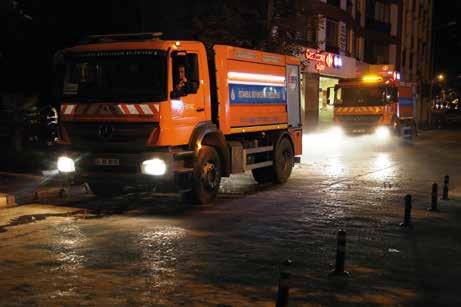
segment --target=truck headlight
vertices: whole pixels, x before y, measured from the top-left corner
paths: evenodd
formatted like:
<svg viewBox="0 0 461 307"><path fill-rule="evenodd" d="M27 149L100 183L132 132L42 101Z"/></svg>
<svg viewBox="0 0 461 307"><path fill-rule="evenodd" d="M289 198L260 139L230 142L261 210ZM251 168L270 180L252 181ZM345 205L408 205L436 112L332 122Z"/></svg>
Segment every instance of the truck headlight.
<svg viewBox="0 0 461 307"><path fill-rule="evenodd" d="M147 160L142 163L141 168L141 172L144 174L151 175L160 176L165 174L167 169L166 164L163 160L156 158L155 159Z"/></svg>
<svg viewBox="0 0 461 307"><path fill-rule="evenodd" d="M75 165L74 161L70 158L65 156L61 156L60 158L59 156L57 163L57 167L60 172L66 173L75 172Z"/></svg>
<svg viewBox="0 0 461 307"><path fill-rule="evenodd" d="M389 128L387 127L378 127L375 132L376 137L382 140L386 140L390 138L391 134Z"/></svg>

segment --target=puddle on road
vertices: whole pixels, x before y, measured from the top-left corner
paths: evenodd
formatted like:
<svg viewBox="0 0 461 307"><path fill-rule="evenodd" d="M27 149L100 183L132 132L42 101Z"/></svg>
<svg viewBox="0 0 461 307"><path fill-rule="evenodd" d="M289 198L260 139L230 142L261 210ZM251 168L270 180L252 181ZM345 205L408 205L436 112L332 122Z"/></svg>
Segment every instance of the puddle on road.
<svg viewBox="0 0 461 307"><path fill-rule="evenodd" d="M47 218L56 217L69 217L78 215L84 213L84 210L79 210L77 211L61 213L49 213L41 214L25 215L19 216L11 220L8 224L0 226L0 233L2 232L6 232L8 227L13 227L21 225L24 225L37 222L40 221L46 220Z"/></svg>

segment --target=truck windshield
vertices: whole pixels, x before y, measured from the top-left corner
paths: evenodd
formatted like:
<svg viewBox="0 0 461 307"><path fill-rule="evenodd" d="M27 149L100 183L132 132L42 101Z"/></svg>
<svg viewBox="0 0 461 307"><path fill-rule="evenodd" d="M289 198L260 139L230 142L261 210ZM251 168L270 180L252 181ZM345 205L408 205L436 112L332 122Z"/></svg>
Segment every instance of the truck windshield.
<svg viewBox="0 0 461 307"><path fill-rule="evenodd" d="M64 80L62 89L63 99L70 101L86 102L132 100L141 101L161 101L166 99L167 95L166 82L167 78L166 52L155 50L126 50L124 51L104 51L68 54L65 58L65 67Z"/></svg>
<svg viewBox="0 0 461 307"><path fill-rule="evenodd" d="M388 88L380 86L368 86L366 87L340 87L336 89L335 104L339 106L371 106L382 105L390 102L395 100L396 93L392 88Z"/></svg>

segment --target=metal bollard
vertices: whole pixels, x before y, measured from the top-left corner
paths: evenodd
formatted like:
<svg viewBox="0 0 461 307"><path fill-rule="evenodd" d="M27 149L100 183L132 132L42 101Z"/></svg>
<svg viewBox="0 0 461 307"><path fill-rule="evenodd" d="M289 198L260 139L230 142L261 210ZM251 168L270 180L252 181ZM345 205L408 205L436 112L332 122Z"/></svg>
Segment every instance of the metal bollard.
<svg viewBox="0 0 461 307"><path fill-rule="evenodd" d="M433 211L439 211L438 206L438 187L437 183L433 183L432 187L431 200L431 208L428 210Z"/></svg>
<svg viewBox="0 0 461 307"><path fill-rule="evenodd" d="M343 276L347 277L351 274L343 269L345 269L346 244L346 233L344 230L340 229L337 234L337 245L335 269L330 272L329 275L332 276Z"/></svg>
<svg viewBox="0 0 461 307"><path fill-rule="evenodd" d="M289 290L289 283L291 276L290 272L285 271L281 271L280 274L278 285L278 291L277 296L276 307L284 307L288 306ZM288 259L283 263L285 267L283 268L286 269L292 262L292 261Z"/></svg>
<svg viewBox="0 0 461 307"><path fill-rule="evenodd" d="M401 227L409 228L413 228L413 226L411 222L411 218L412 200L412 196L409 194L407 194L404 199L405 205L404 215L404 219L403 223L400 224Z"/></svg>
<svg viewBox="0 0 461 307"><path fill-rule="evenodd" d="M448 200L448 193L449 181L449 177L447 174L444 178L444 182L443 191L442 200Z"/></svg>

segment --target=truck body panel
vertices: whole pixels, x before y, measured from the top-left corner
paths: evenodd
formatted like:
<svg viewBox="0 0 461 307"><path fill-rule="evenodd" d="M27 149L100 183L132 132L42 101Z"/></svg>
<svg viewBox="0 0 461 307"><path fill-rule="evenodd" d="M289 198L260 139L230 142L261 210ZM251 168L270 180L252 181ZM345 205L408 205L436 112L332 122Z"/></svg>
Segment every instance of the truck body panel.
<svg viewBox="0 0 461 307"><path fill-rule="evenodd" d="M399 87L399 94L398 113L398 117L402 119L415 118L415 88L413 84L400 82Z"/></svg>
<svg viewBox="0 0 461 307"><path fill-rule="evenodd" d="M300 65L294 58L265 52L221 45L216 45L214 49L215 53L216 73L219 108L219 122L220 128L225 135L238 133L282 129L286 129L288 125L287 94L287 57L292 65Z"/></svg>

